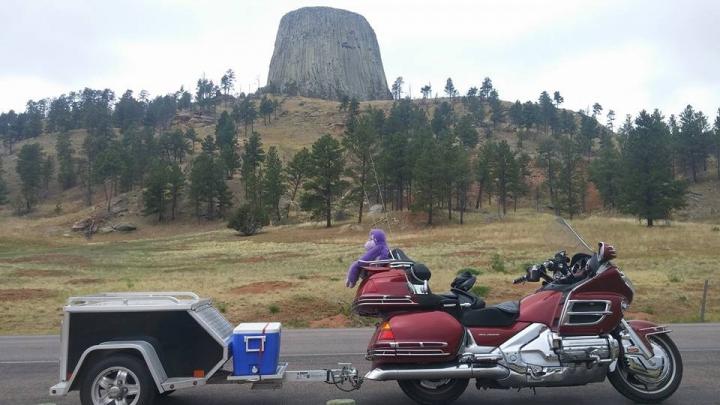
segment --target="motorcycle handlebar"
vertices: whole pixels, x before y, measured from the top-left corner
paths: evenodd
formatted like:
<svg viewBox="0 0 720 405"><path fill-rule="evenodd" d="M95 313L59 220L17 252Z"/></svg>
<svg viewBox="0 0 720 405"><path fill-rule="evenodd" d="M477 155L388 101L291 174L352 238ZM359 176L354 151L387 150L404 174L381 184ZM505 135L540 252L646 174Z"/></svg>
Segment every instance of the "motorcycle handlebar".
<svg viewBox="0 0 720 405"><path fill-rule="evenodd" d="M523 277L519 277L513 281L513 284L518 284L523 282L526 281L526 276L521 276Z"/></svg>

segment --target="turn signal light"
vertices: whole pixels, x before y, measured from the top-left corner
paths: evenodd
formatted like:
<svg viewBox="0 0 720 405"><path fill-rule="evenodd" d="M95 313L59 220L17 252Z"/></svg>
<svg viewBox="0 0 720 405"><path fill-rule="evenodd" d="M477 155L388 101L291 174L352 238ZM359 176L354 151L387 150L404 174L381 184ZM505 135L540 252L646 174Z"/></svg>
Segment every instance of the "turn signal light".
<svg viewBox="0 0 720 405"><path fill-rule="evenodd" d="M377 340L395 340L395 337L393 332L390 326L389 322L384 322L381 327L378 336Z"/></svg>

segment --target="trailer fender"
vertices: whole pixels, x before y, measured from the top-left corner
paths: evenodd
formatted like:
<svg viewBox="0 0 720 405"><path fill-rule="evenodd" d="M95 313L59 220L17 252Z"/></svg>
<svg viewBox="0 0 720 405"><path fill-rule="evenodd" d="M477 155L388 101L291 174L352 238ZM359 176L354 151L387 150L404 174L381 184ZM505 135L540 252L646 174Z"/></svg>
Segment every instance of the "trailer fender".
<svg viewBox="0 0 720 405"><path fill-rule="evenodd" d="M83 367L86 359L92 354L103 352L130 351L134 351L141 355L155 383L159 393L162 393L166 391L161 384L167 380L167 375L154 347L147 341L138 340L136 341L116 341L106 342L92 346L85 350L81 356L71 376L66 380L50 388L50 394L54 396L64 395L75 388L75 382Z"/></svg>

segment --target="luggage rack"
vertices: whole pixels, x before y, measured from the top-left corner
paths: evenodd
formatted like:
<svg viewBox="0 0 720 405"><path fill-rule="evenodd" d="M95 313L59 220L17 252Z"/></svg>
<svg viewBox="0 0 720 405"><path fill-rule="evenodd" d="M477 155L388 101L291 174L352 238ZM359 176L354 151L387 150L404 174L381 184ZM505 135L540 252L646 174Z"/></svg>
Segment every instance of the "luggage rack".
<svg viewBox="0 0 720 405"><path fill-rule="evenodd" d="M211 299L204 299L192 292L122 292L120 293L100 293L86 296L70 297L67 302L67 310L72 311L114 309L117 307L128 307L127 310L146 310L150 308L161 309L188 309L211 303Z"/></svg>

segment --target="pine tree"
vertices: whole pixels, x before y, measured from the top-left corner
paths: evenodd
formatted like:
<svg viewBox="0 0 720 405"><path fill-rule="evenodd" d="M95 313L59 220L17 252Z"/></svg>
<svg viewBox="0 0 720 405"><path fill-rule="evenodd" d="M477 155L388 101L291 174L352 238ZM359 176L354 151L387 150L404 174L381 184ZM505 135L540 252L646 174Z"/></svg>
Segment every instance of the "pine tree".
<svg viewBox="0 0 720 405"><path fill-rule="evenodd" d="M167 165L163 162L156 160L152 165L145 181L145 188L143 192L143 211L144 215L149 215L158 214L158 222L163 222L168 198L167 186L168 182L168 176Z"/></svg>
<svg viewBox="0 0 720 405"><path fill-rule="evenodd" d="M143 211L145 215L158 214L158 222L162 222L167 219L166 214L169 204L170 216L170 220L174 220L176 215L177 208L185 183L185 177L179 165L175 163L170 163L160 160L156 160L150 165L150 169L145 181L146 186L143 192Z"/></svg>
<svg viewBox="0 0 720 405"><path fill-rule="evenodd" d="M175 220L178 206L182 193L185 187L185 175L180 167L177 163L170 163L167 170L167 182L170 199L171 220ZM229 197L229 192L225 195Z"/></svg>
<svg viewBox="0 0 720 405"><path fill-rule="evenodd" d="M538 149L537 166L545 171L545 179L544 184L547 186L551 204L555 211L556 215L560 215L558 199L558 174L560 170L559 151L559 145L554 139L550 138L541 142Z"/></svg>
<svg viewBox="0 0 720 405"><path fill-rule="evenodd" d="M413 154L416 158L414 162L412 174L413 180L413 193L414 199L413 204L415 209L421 209L427 211L427 225L433 225L434 207L441 199L442 173L438 169L443 162L439 153L437 152L439 147L438 142L428 130L422 130L414 140L413 150Z"/></svg>
<svg viewBox="0 0 720 405"><path fill-rule="evenodd" d="M449 97L451 101L451 103L458 94L458 92L454 85L454 84L451 78L448 78L444 89L445 94Z"/></svg>
<svg viewBox="0 0 720 405"><path fill-rule="evenodd" d="M253 132L249 138L245 141L243 149L241 170L245 191L245 200L253 206L260 206L260 168L265 159L265 153L262 147L262 142L259 133Z"/></svg>
<svg viewBox="0 0 720 405"><path fill-rule="evenodd" d="M9 197L9 192L7 186L7 184L4 179L4 171L2 163L2 160L0 160L0 205L4 205L8 203Z"/></svg>
<svg viewBox="0 0 720 405"><path fill-rule="evenodd" d="M509 188L512 196L514 207L513 209L516 213L519 199L522 197L527 195L529 191L528 180L530 173L529 165L531 161L530 156L524 153L516 157L515 172L512 174Z"/></svg>
<svg viewBox="0 0 720 405"><path fill-rule="evenodd" d="M353 201L358 204L358 223L362 223L362 219L364 204L367 194L368 184L371 179L373 174L372 167L375 158L377 146L379 139L372 118L372 111L361 115L353 129L345 132L342 139L342 144L347 154L348 160L347 170L349 177L353 180L350 195Z"/></svg>
<svg viewBox="0 0 720 405"><path fill-rule="evenodd" d="M465 148L474 149L477 145L479 140L478 137L478 133L473 124L473 118L469 115L464 115L457 123L454 128L456 138L460 141Z"/></svg>
<svg viewBox="0 0 720 405"><path fill-rule="evenodd" d="M590 179L597 188L603 201L604 206L610 209L614 209L618 206L620 189L620 181L623 174L618 170L621 166L621 157L619 152L615 146L611 137L607 136L602 139L600 150L594 161L590 164L589 169Z"/></svg>
<svg viewBox="0 0 720 405"><path fill-rule="evenodd" d="M306 180L311 167L311 158L310 153L307 148L303 148L296 153L288 164L285 170L290 190L290 200L291 204L288 205L288 213L289 215L290 206L296 201L297 193Z"/></svg>
<svg viewBox="0 0 720 405"><path fill-rule="evenodd" d="M494 188L497 194L499 204L498 208L502 210L502 216L506 215L507 209L507 199L512 191L511 187L516 181L519 171L515 152L512 151L507 141L503 140L498 143L490 147L492 151L492 157L490 161L490 175L494 182Z"/></svg>
<svg viewBox="0 0 720 405"><path fill-rule="evenodd" d="M270 124L272 114L274 109L274 105L272 100L265 95L264 95L260 102L259 109L260 114L263 116L263 122L266 126Z"/></svg>
<svg viewBox="0 0 720 405"><path fill-rule="evenodd" d="M454 161L456 176L455 181L458 200L457 208L460 212L460 225L464 224L464 216L468 203L468 195L470 186L472 183L472 170L469 150L459 149L455 162Z"/></svg>
<svg viewBox="0 0 720 405"><path fill-rule="evenodd" d="M431 127L434 133L437 137L441 137L449 131L455 120L455 116L452 107L450 103L444 101L433 111L433 117L431 121Z"/></svg>
<svg viewBox="0 0 720 405"><path fill-rule="evenodd" d="M102 184L106 200L106 211L110 212L112 199L117 191L118 181L122 173L123 163L123 152L119 143L114 141L111 145L100 153L95 161L92 175L94 176L93 181Z"/></svg>
<svg viewBox="0 0 720 405"><path fill-rule="evenodd" d="M504 109L500 100L499 95L496 89L490 91L488 98L488 104L492 112L491 117L491 121L494 128L500 123L504 121Z"/></svg>
<svg viewBox="0 0 720 405"><path fill-rule="evenodd" d="M688 105L679 117L680 121L678 144L679 148L679 153L686 167L689 167L692 179L695 184L698 180L697 173L700 167L705 165L710 145L710 136L709 136L707 119L702 112L694 110L692 106Z"/></svg>
<svg viewBox="0 0 720 405"><path fill-rule="evenodd" d="M555 105L547 92L543 91L540 96L538 102L540 113L540 115L544 129L545 134L548 135L548 130L552 121L554 120L557 113Z"/></svg>
<svg viewBox="0 0 720 405"><path fill-rule="evenodd" d="M225 111L223 111L219 119L215 129L215 141L225 168L227 177L232 178L235 172L240 166L240 158L237 151L237 145L236 128L234 123L229 114Z"/></svg>
<svg viewBox="0 0 720 405"><path fill-rule="evenodd" d="M43 182L43 189L46 194L49 190L49 186L55 170L55 159L51 156L47 156L42 162L42 169L41 167Z"/></svg>
<svg viewBox="0 0 720 405"><path fill-rule="evenodd" d="M682 208L685 203L686 184L673 178L671 166L670 133L668 127L659 111L655 110L652 115L643 110L635 120L634 126L628 129L622 152L622 165L623 175L621 183L621 209L625 212L647 220L647 226L652 227L656 219L668 218L672 210Z"/></svg>
<svg viewBox="0 0 720 405"><path fill-rule="evenodd" d="M223 216L226 210L231 204L232 195L227 186L226 181L226 171L221 159L211 151L212 147L211 142L203 142L207 148L193 160L192 168L190 174L190 190L189 194L191 199L195 205L195 212L198 217L202 214L200 210L202 203L206 205L204 216L209 219L214 219L218 215Z"/></svg>
<svg viewBox="0 0 720 405"><path fill-rule="evenodd" d="M257 118L258 113L256 109L255 104L247 96L238 104L233 107L232 117L235 121L239 123L243 123L245 131L245 136L249 135L248 134L248 128L250 128L251 132L254 132L254 123Z"/></svg>
<svg viewBox="0 0 720 405"><path fill-rule="evenodd" d="M448 211L448 220L452 220L453 202L453 194L456 189L460 168L457 163L460 155L463 150L453 135L449 134L438 140L438 149L436 152L440 157L440 163L436 168L440 178L440 189L441 197L445 204Z"/></svg>
<svg viewBox="0 0 720 405"><path fill-rule="evenodd" d="M314 218L324 218L326 222L326 227L330 227L332 223L332 210L333 204L345 190L348 184L341 176L344 171L344 161L342 157L342 149L340 143L329 135L322 135L312 146L312 151L310 157L310 168L309 177L303 186L304 192L301 198L301 207L312 212Z"/></svg>
<svg viewBox="0 0 720 405"><path fill-rule="evenodd" d="M280 206L280 200L287 190L286 181L282 163L278 155L276 147L272 145L268 151L265 162L265 169L263 179L263 183L262 192L264 204L267 208L267 211L272 212L275 217L276 221L280 221L281 217Z"/></svg>
<svg viewBox="0 0 720 405"><path fill-rule="evenodd" d="M190 146L188 140L183 132L179 128L171 131L162 133L158 140L158 146L163 159L167 162L171 162L182 163L186 155L190 150Z"/></svg>
<svg viewBox="0 0 720 405"><path fill-rule="evenodd" d="M509 118L511 123L519 128L523 126L523 105L520 100L516 100L516 102L509 108L508 113Z"/></svg>
<svg viewBox="0 0 720 405"><path fill-rule="evenodd" d="M225 74L221 78L221 83L220 87L222 88L223 92L226 97L230 95L230 93L234 88L235 78L235 74L232 69L228 69Z"/></svg>
<svg viewBox="0 0 720 405"><path fill-rule="evenodd" d="M432 86L429 84L428 84L420 88L422 89L420 90L424 100L428 99L431 94L432 90Z"/></svg>
<svg viewBox="0 0 720 405"><path fill-rule="evenodd" d="M191 142L191 146L190 151L191 155L195 150L195 145L198 139L197 134L193 127L189 127L186 131L185 134L185 138L189 141Z"/></svg>
<svg viewBox="0 0 720 405"><path fill-rule="evenodd" d="M40 145L36 143L22 145L23 146L18 154L16 165L16 171L20 179L21 185L21 193L24 203L26 212L30 212L33 206L38 202L42 185L42 163L44 159L44 154Z"/></svg>
<svg viewBox="0 0 720 405"><path fill-rule="evenodd" d="M556 212L566 212L571 219L584 210L583 204L586 185L584 174L582 156L580 152L580 146L568 138L561 138L559 142L558 159L557 185Z"/></svg>
<svg viewBox="0 0 720 405"><path fill-rule="evenodd" d="M478 191L475 205L475 209L479 209L482 205L482 201L483 193L487 193L489 201L492 191L493 181L491 175L490 167L494 152L494 144L490 142L486 142L480 149L475 164L475 180L478 186Z"/></svg>
<svg viewBox="0 0 720 405"><path fill-rule="evenodd" d="M398 76L392 85L392 93L395 100L400 100L402 97L402 91L403 93L402 87L404 83L402 76Z"/></svg>
<svg viewBox="0 0 720 405"><path fill-rule="evenodd" d="M491 80L489 77L485 77L480 88L479 92L479 96L482 100L486 100L489 98L490 94L493 89L493 85Z"/></svg>
<svg viewBox="0 0 720 405"><path fill-rule="evenodd" d="M75 169L75 164L73 155L74 151L72 147L68 133L64 132L57 135L56 146L56 154L58 162L58 174L57 179L61 189L66 190L76 185L77 181L77 175Z"/></svg>

